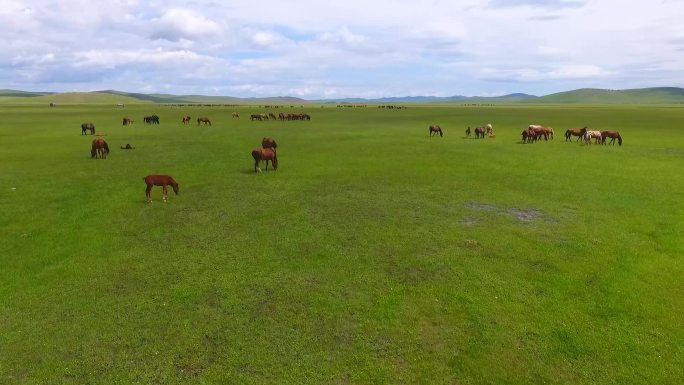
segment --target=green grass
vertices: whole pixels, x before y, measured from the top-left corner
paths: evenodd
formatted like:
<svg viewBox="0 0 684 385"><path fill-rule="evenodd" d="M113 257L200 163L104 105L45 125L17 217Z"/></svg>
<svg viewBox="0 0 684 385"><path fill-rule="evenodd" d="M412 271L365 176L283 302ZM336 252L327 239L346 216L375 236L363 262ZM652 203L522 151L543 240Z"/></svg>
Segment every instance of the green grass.
<svg viewBox="0 0 684 385"><path fill-rule="evenodd" d="M247 108L172 107L149 104L117 109L111 106L2 106L0 126L0 353L0 383L15 384L289 384L678 384L684 378L682 316L684 298L682 285L684 160L683 109L659 107L411 107L406 110L307 108L311 122L249 122L249 113L267 111ZM586 126L619 130L625 139L623 147L564 143L562 133L566 128ZM280 169L255 176L250 151L265 135L277 138ZM143 176L153 173L171 174L180 184L180 194L162 203L159 189L153 190L153 204L145 204ZM106 161L89 158L91 136L80 136L80 123L92 120L113 149ZM558 134L554 141L520 145L519 132L530 123L552 125ZM483 140L463 139L464 128L492 122L497 138ZM209 116L215 125L207 129L179 124L184 114ZM162 119L159 127L142 125L142 116L156 113ZM428 138L427 126L441 124L445 138ZM134 117L136 125L121 127L122 116ZM232 111L240 112L242 120L229 118ZM137 150L118 150L128 142Z"/></svg>

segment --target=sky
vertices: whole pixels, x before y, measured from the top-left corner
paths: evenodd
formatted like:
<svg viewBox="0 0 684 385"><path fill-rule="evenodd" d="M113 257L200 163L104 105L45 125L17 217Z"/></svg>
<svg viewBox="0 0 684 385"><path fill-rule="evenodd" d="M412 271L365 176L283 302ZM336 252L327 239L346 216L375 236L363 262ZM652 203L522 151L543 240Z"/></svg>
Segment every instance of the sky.
<svg viewBox="0 0 684 385"><path fill-rule="evenodd" d="M307 99L364 98L411 96L496 96L520 92L539 96L580 88L624 89L660 86L684 87L684 0L413 0L289 0L161 0L0 0L0 89L63 92L113 89L127 92L218 95L244 97L293 96Z"/></svg>

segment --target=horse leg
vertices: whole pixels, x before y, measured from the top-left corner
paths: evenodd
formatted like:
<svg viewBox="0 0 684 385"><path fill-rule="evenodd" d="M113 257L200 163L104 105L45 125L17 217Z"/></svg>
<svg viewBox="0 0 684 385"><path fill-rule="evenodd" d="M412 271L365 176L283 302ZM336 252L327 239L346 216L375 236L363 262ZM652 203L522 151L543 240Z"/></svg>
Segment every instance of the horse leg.
<svg viewBox="0 0 684 385"><path fill-rule="evenodd" d="M165 202L166 204L168 197L168 188L166 184L165 183L162 187L163 198L163 202Z"/></svg>
<svg viewBox="0 0 684 385"><path fill-rule="evenodd" d="M261 173L262 171L259 166L259 160L257 159L255 159L255 163L254 168L255 173L257 172Z"/></svg>
<svg viewBox="0 0 684 385"><path fill-rule="evenodd" d="M146 202L150 203L152 202L151 197L151 191L153 186L148 184L146 188Z"/></svg>

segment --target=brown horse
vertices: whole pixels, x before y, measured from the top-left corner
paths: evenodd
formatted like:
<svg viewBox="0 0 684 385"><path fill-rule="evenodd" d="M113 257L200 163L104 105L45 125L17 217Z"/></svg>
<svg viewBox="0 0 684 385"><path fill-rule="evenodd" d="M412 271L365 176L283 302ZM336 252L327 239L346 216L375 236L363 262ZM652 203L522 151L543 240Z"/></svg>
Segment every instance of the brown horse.
<svg viewBox="0 0 684 385"><path fill-rule="evenodd" d="M239 113L235 112L234 112L230 115L234 118L238 119L240 118Z"/></svg>
<svg viewBox="0 0 684 385"><path fill-rule="evenodd" d="M477 139L478 138L485 138L486 128L486 127L482 126L484 127L476 127L474 130Z"/></svg>
<svg viewBox="0 0 684 385"><path fill-rule="evenodd" d="M430 138L431 136L439 134L441 138L442 136L443 138L443 132L440 126L436 125L433 125L429 126L429 132Z"/></svg>
<svg viewBox="0 0 684 385"><path fill-rule="evenodd" d="M122 121L123 126L132 125L134 121L133 120L133 119L126 117L124 117Z"/></svg>
<svg viewBox="0 0 684 385"><path fill-rule="evenodd" d="M183 116L182 119L182 123L187 125L188 124L190 123L191 117L189 116Z"/></svg>
<svg viewBox="0 0 684 385"><path fill-rule="evenodd" d="M622 144L622 139L618 131L601 131L601 136L602 144L606 145L606 139L607 137L611 138L610 144L614 145L615 139L619 140L618 141L619 146L623 145Z"/></svg>
<svg viewBox="0 0 684 385"><path fill-rule="evenodd" d="M135 149L136 148L130 145L131 144L127 144L124 146L120 146L121 149L127 150L131 149Z"/></svg>
<svg viewBox="0 0 684 385"><path fill-rule="evenodd" d="M267 149L265 148L270 148L275 152L277 147L277 143L276 142L273 138L268 137L264 137L262 140L262 148Z"/></svg>
<svg viewBox="0 0 684 385"><path fill-rule="evenodd" d="M177 196L179 193L179 186L177 182L170 176L166 175L149 175L142 178L146 184L146 202L151 202L151 191L154 186L162 186L163 201L167 203L168 197L168 191L167 186L171 186Z"/></svg>
<svg viewBox="0 0 684 385"><path fill-rule="evenodd" d="M85 135L87 130L89 130L91 135L95 134L95 127L93 123L84 123L81 125L82 131L82 135Z"/></svg>
<svg viewBox="0 0 684 385"><path fill-rule="evenodd" d="M209 118L205 117L198 117L197 120L197 125L201 125L199 124L202 123L205 125L207 125L207 124L211 126L211 122Z"/></svg>
<svg viewBox="0 0 684 385"><path fill-rule="evenodd" d="M272 149L268 148L257 148L252 150L251 154L255 161L254 168L255 172L263 172L259 166L260 161L266 161L266 171L268 168L268 163L270 160L274 171L277 170L278 165L278 161L276 152Z"/></svg>
<svg viewBox="0 0 684 385"><path fill-rule="evenodd" d="M469 138L471 134L471 129L469 125L468 128L465 130L466 138Z"/></svg>
<svg viewBox="0 0 684 385"><path fill-rule="evenodd" d="M581 129L577 128L573 128L566 130L565 135L564 133L565 141L571 141L571 137L573 136L577 136L577 140L575 141L579 141L584 135L588 127L586 126Z"/></svg>
<svg viewBox="0 0 684 385"><path fill-rule="evenodd" d="M93 140L91 148L91 158L95 158L98 157L105 160L109 152L109 147L105 140L101 138L97 138Z"/></svg>

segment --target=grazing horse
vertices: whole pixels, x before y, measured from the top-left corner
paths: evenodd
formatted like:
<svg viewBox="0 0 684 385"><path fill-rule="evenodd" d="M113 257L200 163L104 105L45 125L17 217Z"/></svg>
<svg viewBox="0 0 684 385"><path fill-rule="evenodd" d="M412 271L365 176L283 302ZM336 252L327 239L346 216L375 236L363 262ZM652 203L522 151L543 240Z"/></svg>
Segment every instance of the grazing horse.
<svg viewBox="0 0 684 385"><path fill-rule="evenodd" d="M82 131L82 135L85 135L87 130L89 130L91 135L95 134L95 127L93 123L84 123L81 125Z"/></svg>
<svg viewBox="0 0 684 385"><path fill-rule="evenodd" d="M266 171L268 168L268 163L270 160L274 171L277 170L278 164L277 154L274 149L268 148L257 148L252 150L251 154L255 161L254 168L255 172L263 172L259 166L260 161L266 161Z"/></svg>
<svg viewBox="0 0 684 385"><path fill-rule="evenodd" d="M267 149L265 148L269 148L272 149L275 153L277 146L277 145L276 141L272 138L268 137L264 137L262 140L262 148Z"/></svg>
<svg viewBox="0 0 684 385"><path fill-rule="evenodd" d="M439 133L440 137L443 137L443 132L440 126L436 125L433 125L429 126L429 133L430 137Z"/></svg>
<svg viewBox="0 0 684 385"><path fill-rule="evenodd" d="M239 113L235 112L234 112L231 114L233 118L239 119L240 118Z"/></svg>
<svg viewBox="0 0 684 385"><path fill-rule="evenodd" d="M97 158L106 159L109 152L109 147L105 140L101 138L97 138L93 140L91 148L91 158Z"/></svg>
<svg viewBox="0 0 684 385"><path fill-rule="evenodd" d="M622 144L622 139L618 131L601 131L601 138L602 144L606 145L606 137L611 138L610 144L613 146L616 138L618 141L619 146L623 145Z"/></svg>
<svg viewBox="0 0 684 385"><path fill-rule="evenodd" d="M549 136L552 140L554 137L554 132L553 128L539 125L528 125L528 130L532 129L533 130L538 132L542 132L545 140L548 140Z"/></svg>
<svg viewBox="0 0 684 385"><path fill-rule="evenodd" d="M150 116L145 116L144 118L144 122L147 124L160 124L159 119L160 118L156 115L152 115Z"/></svg>
<svg viewBox="0 0 684 385"><path fill-rule="evenodd" d="M133 120L133 119L126 117L124 117L122 121L123 126L132 125L134 121Z"/></svg>
<svg viewBox="0 0 684 385"><path fill-rule="evenodd" d="M207 124L211 126L211 122L209 118L205 117L198 117L197 120L197 125L200 125L200 123L203 123L203 125L207 125Z"/></svg>
<svg viewBox="0 0 684 385"><path fill-rule="evenodd" d="M191 117L189 116L183 116L182 119L182 123L186 125L190 123Z"/></svg>
<svg viewBox="0 0 684 385"><path fill-rule="evenodd" d="M471 129L469 125L468 127L465 131L466 137L469 138L471 134Z"/></svg>
<svg viewBox="0 0 684 385"><path fill-rule="evenodd" d="M477 127L473 130L475 131L476 138L485 138L486 128L484 127Z"/></svg>
<svg viewBox="0 0 684 385"><path fill-rule="evenodd" d="M494 133L492 125L489 123L484 126L485 130L485 134L488 136L494 136Z"/></svg>
<svg viewBox="0 0 684 385"><path fill-rule="evenodd" d="M151 202L151 191L154 186L162 186L162 191L163 201L167 203L168 197L168 191L167 186L171 186L177 196L179 193L179 186L177 182L170 176L166 175L149 175L142 178L146 184L146 202Z"/></svg>
<svg viewBox="0 0 684 385"><path fill-rule="evenodd" d="M124 146L120 146L121 149L127 150L131 149L135 149L136 148L130 145L131 144L127 144Z"/></svg>
<svg viewBox="0 0 684 385"><path fill-rule="evenodd" d="M596 144L600 143L602 140L602 136L600 131L597 131L589 130L585 132L584 136L584 140L586 144L591 144L591 139L594 138Z"/></svg>
<svg viewBox="0 0 684 385"><path fill-rule="evenodd" d="M587 127L586 126L581 129L577 128L574 128L566 130L565 135L565 141L571 141L571 137L573 136L577 136L577 140L575 141L579 141L584 135L587 129Z"/></svg>

